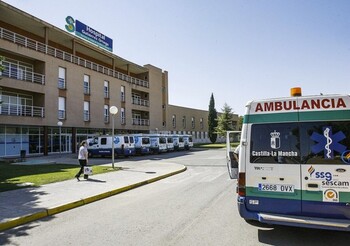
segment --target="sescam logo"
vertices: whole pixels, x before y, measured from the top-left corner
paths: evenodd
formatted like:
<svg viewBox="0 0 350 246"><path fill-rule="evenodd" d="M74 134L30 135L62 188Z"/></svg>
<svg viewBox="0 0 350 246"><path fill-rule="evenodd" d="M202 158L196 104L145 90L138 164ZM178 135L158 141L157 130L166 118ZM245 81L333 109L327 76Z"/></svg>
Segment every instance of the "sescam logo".
<svg viewBox="0 0 350 246"><path fill-rule="evenodd" d="M343 108L347 108L346 107L345 101L341 98L326 98L322 99L319 99L303 100L300 106L299 107L296 100L292 101L275 101L271 102L257 103L255 110L255 112L262 112L281 111L298 110L321 109Z"/></svg>

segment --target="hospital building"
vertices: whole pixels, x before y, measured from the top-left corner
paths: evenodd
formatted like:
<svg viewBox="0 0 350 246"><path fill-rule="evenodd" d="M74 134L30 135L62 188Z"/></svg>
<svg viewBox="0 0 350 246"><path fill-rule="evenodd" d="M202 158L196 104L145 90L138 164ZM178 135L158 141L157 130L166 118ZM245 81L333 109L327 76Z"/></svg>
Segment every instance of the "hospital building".
<svg viewBox="0 0 350 246"><path fill-rule="evenodd" d="M60 28L52 25L0 0L0 56L4 58L2 62L3 70L0 75L0 157L19 156L24 150L27 155L47 155L51 153L76 153L77 143L89 137L105 134L111 134L113 121L116 134L148 133L191 134L194 142L208 142L208 111L173 105L169 104L168 72L152 65L138 65L113 53L109 38L79 21L67 16L67 26ZM115 105L118 109L117 114L111 114L109 108ZM238 123L238 115L234 115L233 125Z"/></svg>

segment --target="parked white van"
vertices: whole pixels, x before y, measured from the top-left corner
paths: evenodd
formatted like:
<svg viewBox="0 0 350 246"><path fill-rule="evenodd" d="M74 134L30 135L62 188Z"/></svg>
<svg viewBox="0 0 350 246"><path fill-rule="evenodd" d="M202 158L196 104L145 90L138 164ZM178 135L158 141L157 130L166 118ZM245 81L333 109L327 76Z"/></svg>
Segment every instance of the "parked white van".
<svg viewBox="0 0 350 246"><path fill-rule="evenodd" d="M132 135L134 137L135 153L137 154L141 154L141 155L145 154L149 154L150 153L150 149L151 145L150 142L150 138L148 135L140 134L136 134Z"/></svg>
<svg viewBox="0 0 350 246"><path fill-rule="evenodd" d="M89 157L92 157L96 155L105 156L111 156L112 154L112 136L107 135L105 136L99 136L92 138L87 139ZM114 136L114 152L116 156L130 156L135 154L135 151L134 140L133 136L123 135L116 135L118 136Z"/></svg>
<svg viewBox="0 0 350 246"><path fill-rule="evenodd" d="M165 152L167 151L167 141L165 136L160 134L149 134L148 137L149 135L151 145L150 148L152 153L156 153Z"/></svg>
<svg viewBox="0 0 350 246"><path fill-rule="evenodd" d="M187 150L188 150L193 147L193 142L192 135L183 135L184 145L184 149Z"/></svg>
<svg viewBox="0 0 350 246"><path fill-rule="evenodd" d="M173 138L171 136L167 135L164 137L166 137L167 145L167 150L168 152L173 151L174 151L174 147Z"/></svg>
<svg viewBox="0 0 350 246"><path fill-rule="evenodd" d="M175 150L184 150L184 142L183 135L181 135L173 134L175 135L171 135L173 139L174 149Z"/></svg>

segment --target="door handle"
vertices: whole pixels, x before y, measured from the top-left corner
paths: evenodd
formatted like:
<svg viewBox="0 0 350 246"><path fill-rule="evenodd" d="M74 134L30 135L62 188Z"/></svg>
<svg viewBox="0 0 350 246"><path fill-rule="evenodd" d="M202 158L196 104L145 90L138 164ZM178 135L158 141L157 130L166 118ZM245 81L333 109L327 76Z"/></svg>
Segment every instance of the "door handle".
<svg viewBox="0 0 350 246"><path fill-rule="evenodd" d="M309 183L308 186L310 188L318 188L318 184L313 183Z"/></svg>

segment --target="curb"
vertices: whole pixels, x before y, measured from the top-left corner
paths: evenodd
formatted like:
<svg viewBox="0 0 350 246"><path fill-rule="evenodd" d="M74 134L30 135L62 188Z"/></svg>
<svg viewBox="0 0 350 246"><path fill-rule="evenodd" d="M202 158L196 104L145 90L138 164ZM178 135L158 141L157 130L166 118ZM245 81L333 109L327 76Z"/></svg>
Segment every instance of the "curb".
<svg viewBox="0 0 350 246"><path fill-rule="evenodd" d="M50 208L31 214L26 215L19 217L0 223L0 232L13 228L17 226L21 225L56 214L78 207L97 201L103 199L116 195L120 193L134 189L144 185L152 183L171 176L178 174L187 170L187 167L184 166L183 168L177 171L166 174L153 178L133 184L123 187L106 192L96 195L82 199L65 204Z"/></svg>

